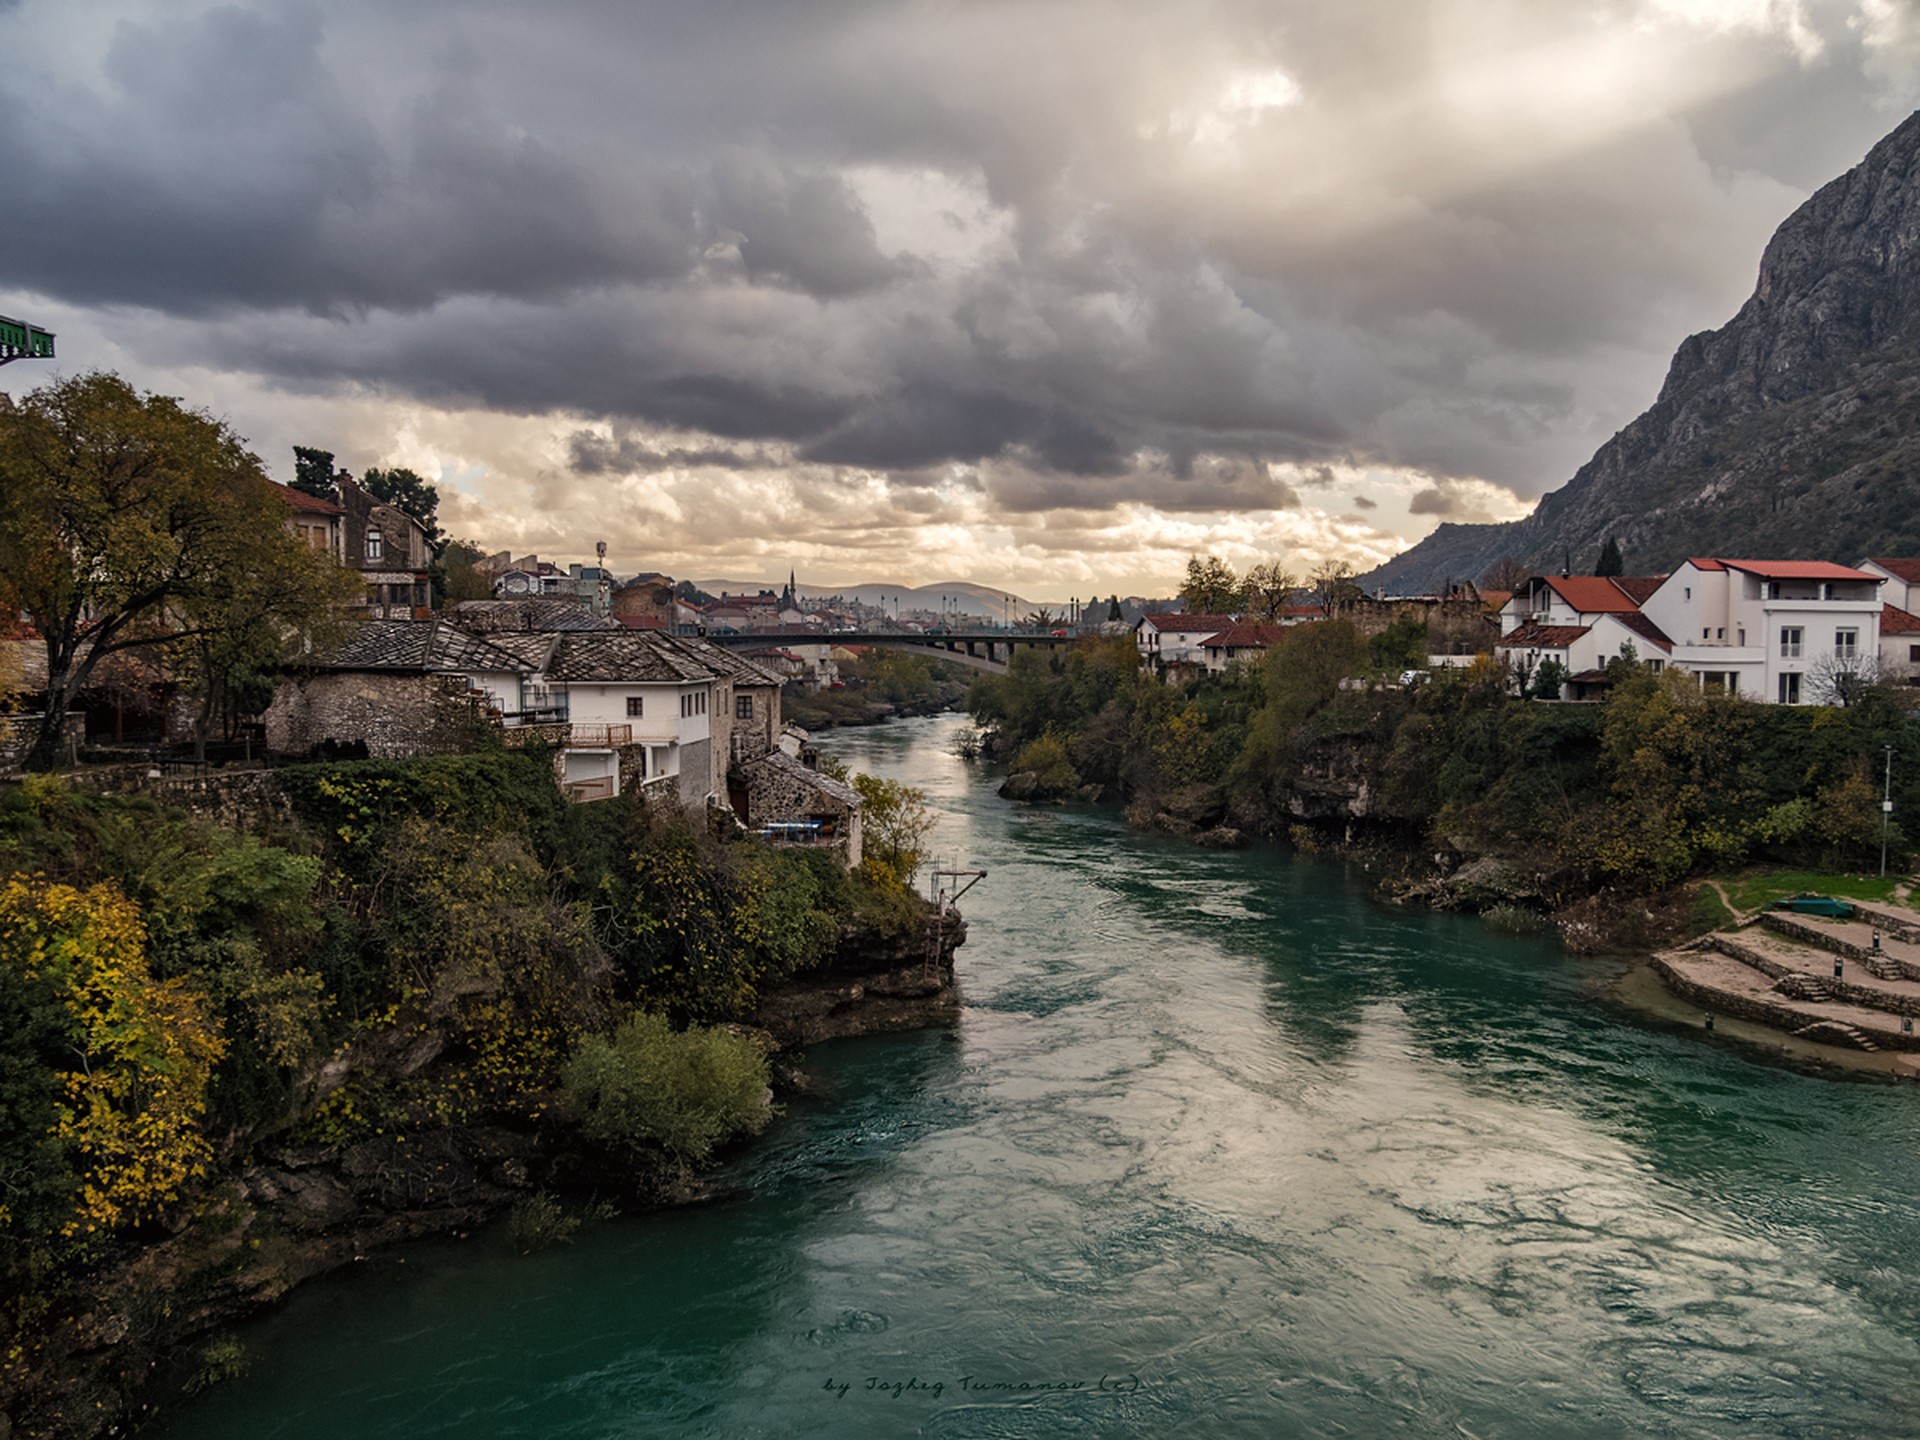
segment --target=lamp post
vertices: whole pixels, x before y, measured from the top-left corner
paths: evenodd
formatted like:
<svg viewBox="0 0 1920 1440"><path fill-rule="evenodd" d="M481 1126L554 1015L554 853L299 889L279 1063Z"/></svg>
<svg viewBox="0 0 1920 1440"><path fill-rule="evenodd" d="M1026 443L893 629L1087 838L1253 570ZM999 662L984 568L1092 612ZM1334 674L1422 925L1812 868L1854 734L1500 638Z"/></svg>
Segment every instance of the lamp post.
<svg viewBox="0 0 1920 1440"><path fill-rule="evenodd" d="M1883 784L1882 821L1882 838L1880 875L1884 878L1887 872L1888 831L1892 806L1890 795L1891 760L1893 747L1889 744L1883 747L1885 754L1885 772Z"/></svg>

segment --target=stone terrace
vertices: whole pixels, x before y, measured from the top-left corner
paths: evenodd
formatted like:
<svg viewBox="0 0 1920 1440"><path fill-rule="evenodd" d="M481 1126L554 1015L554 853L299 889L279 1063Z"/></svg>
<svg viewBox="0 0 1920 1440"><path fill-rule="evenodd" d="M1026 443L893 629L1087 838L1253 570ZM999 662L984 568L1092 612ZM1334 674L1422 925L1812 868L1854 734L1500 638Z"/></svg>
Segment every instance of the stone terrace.
<svg viewBox="0 0 1920 1440"><path fill-rule="evenodd" d="M1899 1068L1920 1076L1920 1034L1915 1034L1914 1017L1920 1016L1920 914L1855 902L1856 917L1845 921L1768 910L1751 922L1654 957L1654 966L1671 992L1708 1010L1766 1026L1808 1041L1866 1051L1904 1051Z"/></svg>

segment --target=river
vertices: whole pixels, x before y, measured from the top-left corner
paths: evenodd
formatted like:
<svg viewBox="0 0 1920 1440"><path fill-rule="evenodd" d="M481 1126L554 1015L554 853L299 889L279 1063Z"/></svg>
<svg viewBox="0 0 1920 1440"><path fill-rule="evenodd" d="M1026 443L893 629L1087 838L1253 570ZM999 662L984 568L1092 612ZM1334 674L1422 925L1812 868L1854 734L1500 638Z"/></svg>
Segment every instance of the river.
<svg viewBox="0 0 1920 1440"><path fill-rule="evenodd" d="M1591 993L1608 968L1464 919L1381 908L1341 868L1266 848L1221 854L1130 832L1111 810L1009 807L984 769L952 757L950 715L831 735L827 746L856 767L925 786L942 813L934 843L942 862L991 872L965 903L971 935L958 960L966 1006L957 1030L824 1045L809 1058L818 1087L726 1173L738 1198L700 1208L588 1224L567 1248L522 1259L495 1237L417 1247L313 1284L242 1335L250 1372L179 1408L158 1434L197 1440L416 1437L1224 1437L1870 1436L1920 1434L1920 1098L1910 1088L1810 1077L1611 1009Z"/></svg>

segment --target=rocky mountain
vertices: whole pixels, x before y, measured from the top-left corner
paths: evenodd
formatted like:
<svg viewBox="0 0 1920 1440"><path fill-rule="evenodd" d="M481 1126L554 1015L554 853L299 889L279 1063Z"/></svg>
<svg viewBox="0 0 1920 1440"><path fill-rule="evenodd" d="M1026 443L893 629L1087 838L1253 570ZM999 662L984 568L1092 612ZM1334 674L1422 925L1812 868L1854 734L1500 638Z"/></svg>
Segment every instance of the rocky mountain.
<svg viewBox="0 0 1920 1440"><path fill-rule="evenodd" d="M1575 570L1589 570L1608 536L1617 540L1633 573L1664 572L1688 554L1818 558L1850 563L1869 553L1920 554L1920 111L1872 148L1862 164L1820 189L1782 224L1765 249L1755 292L1729 324L1681 343L1655 404L1603 445L1564 487L1543 497L1533 516L1504 525L1446 525L1363 581L1401 594L1434 589L1449 578L1479 577L1503 557L1557 572L1570 552Z"/></svg>

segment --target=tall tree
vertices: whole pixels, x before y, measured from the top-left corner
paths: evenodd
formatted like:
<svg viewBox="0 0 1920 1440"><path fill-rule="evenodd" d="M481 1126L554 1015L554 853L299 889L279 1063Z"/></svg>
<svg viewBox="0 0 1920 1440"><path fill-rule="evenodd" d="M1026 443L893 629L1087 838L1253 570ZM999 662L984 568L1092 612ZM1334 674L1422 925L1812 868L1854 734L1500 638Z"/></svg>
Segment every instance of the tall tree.
<svg viewBox="0 0 1920 1440"><path fill-rule="evenodd" d="M1301 587L1298 576L1288 570L1281 561L1256 563L1246 574L1244 588L1248 618L1260 621L1274 622L1281 619L1288 604Z"/></svg>
<svg viewBox="0 0 1920 1440"><path fill-rule="evenodd" d="M1334 559L1323 562L1313 570L1309 579L1309 591L1315 604L1320 606L1324 614L1331 616L1337 605L1360 597L1362 593L1354 579L1355 572L1351 564L1343 560Z"/></svg>
<svg viewBox="0 0 1920 1440"><path fill-rule="evenodd" d="M1204 560L1191 556L1187 564L1186 578L1178 594L1183 613L1205 615L1223 615L1233 610L1241 599L1243 584L1231 566L1217 557L1209 556Z"/></svg>
<svg viewBox="0 0 1920 1440"><path fill-rule="evenodd" d="M1511 592L1520 588L1534 573L1531 569L1514 557L1508 556L1495 561L1478 581L1482 590L1502 590Z"/></svg>
<svg viewBox="0 0 1920 1440"><path fill-rule="evenodd" d="M1107 619L1109 623L1121 622L1124 618L1121 605L1115 592L1109 600Z"/></svg>
<svg viewBox="0 0 1920 1440"><path fill-rule="evenodd" d="M1625 573L1624 559L1619 545L1615 537L1609 536L1605 541L1596 562L1594 575L1605 577L1618 576Z"/></svg>
<svg viewBox="0 0 1920 1440"><path fill-rule="evenodd" d="M316 498L333 501L338 499L333 453L311 447L295 446L295 478L292 487Z"/></svg>
<svg viewBox="0 0 1920 1440"><path fill-rule="evenodd" d="M426 532L428 542L436 558L444 543L444 533L437 521L438 489L415 472L405 466L390 469L368 468L361 480L363 487L378 500L396 507L420 523Z"/></svg>
<svg viewBox="0 0 1920 1440"><path fill-rule="evenodd" d="M102 661L119 652L196 640L226 628L225 599L317 559L294 535L259 462L226 426L170 397L141 394L116 374L90 373L45 385L0 415L0 572L47 645L47 705L25 763L32 769L50 769L58 760L63 714Z"/></svg>

